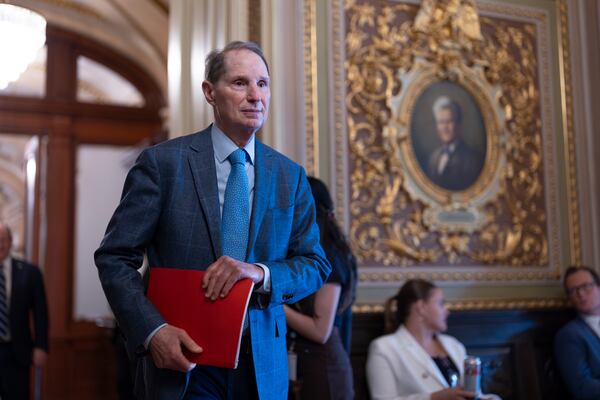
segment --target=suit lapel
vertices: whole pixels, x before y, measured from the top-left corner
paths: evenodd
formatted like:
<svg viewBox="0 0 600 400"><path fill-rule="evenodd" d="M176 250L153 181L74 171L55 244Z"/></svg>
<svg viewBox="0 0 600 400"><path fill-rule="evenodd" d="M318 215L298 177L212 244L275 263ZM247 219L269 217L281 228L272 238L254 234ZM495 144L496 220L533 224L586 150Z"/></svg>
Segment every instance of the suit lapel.
<svg viewBox="0 0 600 400"><path fill-rule="evenodd" d="M463 376L464 372L464 359L459 358L463 355L458 350L458 348L449 340L447 336L439 335L438 338L442 346L450 358L451 358L455 365L457 367L461 377Z"/></svg>
<svg viewBox="0 0 600 400"><path fill-rule="evenodd" d="M213 147L209 128L195 135L190 146L193 151L189 154L188 161L190 166L195 188L200 204L208 223L208 229L214 254L216 259L220 257L221 253L221 233L220 228L221 224L216 173Z"/></svg>
<svg viewBox="0 0 600 400"><path fill-rule="evenodd" d="M11 317L13 312L18 306L18 302L16 298L17 293L21 284L21 280L23 275L23 267L20 262L13 258L12 257L11 268L12 266L11 277L11 282L10 307L10 311Z"/></svg>
<svg viewBox="0 0 600 400"><path fill-rule="evenodd" d="M271 156L266 147L258 140L255 141L255 179L253 203L253 207L251 216L249 236L247 253L249 257L253 254L253 250L262 220L268 207L270 197L273 164ZM253 261L249 259L247 261Z"/></svg>
<svg viewBox="0 0 600 400"><path fill-rule="evenodd" d="M600 338L596 333L583 318L580 314L577 319L578 322L580 326L581 332L585 335L588 342L597 344L592 348L597 348L600 343Z"/></svg>
<svg viewBox="0 0 600 400"><path fill-rule="evenodd" d="M402 327L399 333L402 341L406 344L406 348L411 357L426 370L429 375L437 381L443 387L448 387L447 383L436 364L426 351L423 349L406 328Z"/></svg>

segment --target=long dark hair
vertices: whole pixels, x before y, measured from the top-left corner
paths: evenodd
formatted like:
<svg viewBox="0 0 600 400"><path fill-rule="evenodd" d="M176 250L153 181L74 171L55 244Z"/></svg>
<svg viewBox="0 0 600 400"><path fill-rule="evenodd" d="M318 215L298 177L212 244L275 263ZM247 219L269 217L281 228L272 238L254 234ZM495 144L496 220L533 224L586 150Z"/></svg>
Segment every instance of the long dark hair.
<svg viewBox="0 0 600 400"><path fill-rule="evenodd" d="M397 323L401 325L405 323L410 313L411 306L420 300L426 301L437 286L430 282L422 279L412 279L405 282L395 297L396 305L397 309L396 314Z"/></svg>
<svg viewBox="0 0 600 400"><path fill-rule="evenodd" d="M348 242L337 222L334 215L334 204L326 185L319 179L312 177L308 177L316 208L316 221L320 229L321 243L331 262L338 257L343 261L336 267L346 268L345 275L349 276L349 280L347 289L343 287L338 307L338 313L341 313L351 306L355 299L356 287L356 261Z"/></svg>

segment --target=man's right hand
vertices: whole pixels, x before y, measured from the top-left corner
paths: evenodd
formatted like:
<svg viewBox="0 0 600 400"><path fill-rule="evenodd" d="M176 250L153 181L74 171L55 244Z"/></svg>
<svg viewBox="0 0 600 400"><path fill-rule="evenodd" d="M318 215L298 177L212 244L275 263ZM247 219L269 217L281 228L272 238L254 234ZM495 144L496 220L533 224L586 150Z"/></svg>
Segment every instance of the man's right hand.
<svg viewBox="0 0 600 400"><path fill-rule="evenodd" d="M449 388L438 391L431 394L431 400L463 400L472 399L477 395L473 392L467 391L458 386L453 388Z"/></svg>
<svg viewBox="0 0 600 400"><path fill-rule="evenodd" d="M159 368L164 368L187 372L194 366L183 354L182 349L184 348L194 353L199 353L203 351L201 347L193 341L189 335L182 329L170 325L166 325L160 328L152 338L149 345L150 351L154 364Z"/></svg>
<svg viewBox="0 0 600 400"><path fill-rule="evenodd" d="M205 290L206 296L214 301L218 298L226 297L229 292L236 282L242 279L249 278L256 284L262 283L264 276L264 272L262 268L254 264L242 262L228 256L222 256L209 266L206 271L202 281L202 286Z"/></svg>

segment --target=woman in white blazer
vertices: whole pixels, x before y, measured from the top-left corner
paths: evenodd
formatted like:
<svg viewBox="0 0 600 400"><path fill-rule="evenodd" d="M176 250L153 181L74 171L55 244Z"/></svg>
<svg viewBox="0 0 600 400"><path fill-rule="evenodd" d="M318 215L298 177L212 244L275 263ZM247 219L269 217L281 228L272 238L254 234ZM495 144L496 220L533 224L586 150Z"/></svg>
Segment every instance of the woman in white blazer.
<svg viewBox="0 0 600 400"><path fill-rule="evenodd" d="M397 308L397 318L400 326L396 332L381 337L373 341L369 348L367 364L367 377L372 400L447 400L472 399L476 393L464 391L460 385L460 378L463 374L463 365L466 354L465 347L453 337L439 333L446 330L447 326L446 322L448 314L442 290L428 281L418 279L407 281L396 296Z"/></svg>

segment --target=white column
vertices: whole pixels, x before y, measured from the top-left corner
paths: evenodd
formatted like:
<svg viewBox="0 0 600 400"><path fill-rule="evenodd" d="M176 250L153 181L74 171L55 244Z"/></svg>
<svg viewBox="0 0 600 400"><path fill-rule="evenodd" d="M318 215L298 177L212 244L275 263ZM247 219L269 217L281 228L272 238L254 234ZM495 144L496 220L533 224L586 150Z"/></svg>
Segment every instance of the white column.
<svg viewBox="0 0 600 400"><path fill-rule="evenodd" d="M204 76L204 59L211 50L224 47L228 42L235 40L248 40L248 0L170 0L169 52L168 57L169 115L170 137L185 135L203 129L213 121L212 109L205 101L201 86Z"/></svg>
<svg viewBox="0 0 600 400"><path fill-rule="evenodd" d="M600 104L600 88L598 66L600 66L600 57L598 56L600 33L598 26L600 19L600 5L596 2L589 2L582 0L567 0L568 10L569 48L572 84L574 135L578 190L578 201L580 219L582 255L583 263L599 269L600 263L600 214L598 184L600 183L599 164L597 156L600 146L598 136L600 121L597 111Z"/></svg>
<svg viewBox="0 0 600 400"><path fill-rule="evenodd" d="M262 132L263 141L304 166L306 152L304 98L303 23L303 1L289 0L262 0L261 5L261 45L270 64L271 80L271 105L269 118Z"/></svg>

